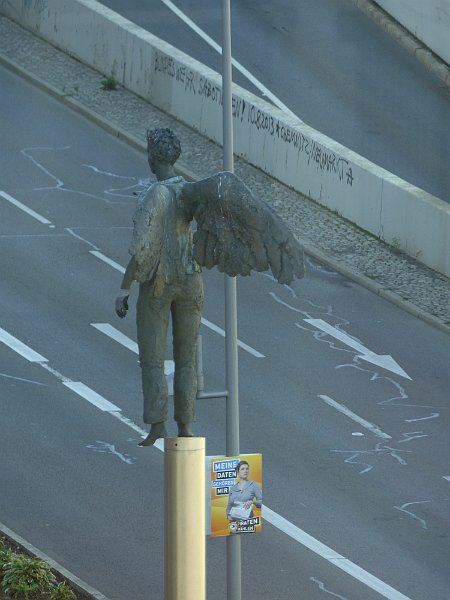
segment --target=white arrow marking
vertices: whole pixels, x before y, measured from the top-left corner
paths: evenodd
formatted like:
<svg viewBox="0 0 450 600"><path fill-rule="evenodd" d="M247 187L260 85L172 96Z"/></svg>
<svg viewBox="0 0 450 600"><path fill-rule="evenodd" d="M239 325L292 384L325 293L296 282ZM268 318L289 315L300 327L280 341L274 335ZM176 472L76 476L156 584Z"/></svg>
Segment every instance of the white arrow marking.
<svg viewBox="0 0 450 600"><path fill-rule="evenodd" d="M342 332L321 319L304 319L304 321L323 331L329 335L337 339L358 352L359 358L395 373L403 377L411 380L411 378L398 364L390 355L378 355L368 349L348 335Z"/></svg>

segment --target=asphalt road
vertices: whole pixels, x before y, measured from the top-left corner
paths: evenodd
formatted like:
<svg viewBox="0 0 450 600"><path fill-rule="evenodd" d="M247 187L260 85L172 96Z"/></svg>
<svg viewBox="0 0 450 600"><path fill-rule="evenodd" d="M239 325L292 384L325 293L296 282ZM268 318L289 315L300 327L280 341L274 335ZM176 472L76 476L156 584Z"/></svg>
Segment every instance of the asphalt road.
<svg viewBox="0 0 450 600"><path fill-rule="evenodd" d="M0 521L112 599L134 600L145 595L163 597L163 455L158 449L137 448L142 432L139 369L135 354L103 333L98 324L108 324L135 341L134 308L123 322L115 317L113 303L121 278L117 265L125 265L136 192L149 180L144 157L0 68L2 131L0 162L1 341L0 398ZM240 349L241 453L263 452L265 504L269 509L262 534L243 538L243 598L298 599L319 600L328 594L345 599L447 600L450 581L448 569L450 478L448 458L449 398L449 338L337 274L307 260L307 276L288 289L262 274L238 280L239 339L264 356ZM223 400L199 402L196 433L206 437L208 455L223 454L225 443ZM205 324L202 328L206 389L224 387L224 340ZM225 598L225 541L208 539L208 597ZM204 318L223 328L223 276L207 271ZM396 373L374 364L374 355L391 355L403 372ZM85 400L86 387L115 405L107 407ZM275 513L288 520L287 534L273 525ZM317 552L307 549L305 532L314 538ZM349 559L333 560L333 551ZM6 332L26 346L12 343Z"/></svg>
<svg viewBox="0 0 450 600"><path fill-rule="evenodd" d="M448 88L358 9L351 0L318 0L312 2L257 0L233 0L231 4L233 57L298 117L304 122L380 166L446 201L450 201L450 173L448 167L450 152L450 100ZM217 71L221 71L220 56L181 19L169 9L164 0L103 0L105 5ZM173 3L190 19L217 43L221 44L221 3L207 0L186 0ZM236 83L257 94L262 94L235 69L233 76Z"/></svg>

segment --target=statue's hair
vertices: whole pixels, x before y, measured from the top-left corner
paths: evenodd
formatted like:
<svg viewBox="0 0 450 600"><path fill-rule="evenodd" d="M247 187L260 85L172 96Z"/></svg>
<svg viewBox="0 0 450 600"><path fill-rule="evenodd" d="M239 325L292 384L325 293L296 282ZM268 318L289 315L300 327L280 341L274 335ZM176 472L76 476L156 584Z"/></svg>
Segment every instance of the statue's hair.
<svg viewBox="0 0 450 600"><path fill-rule="evenodd" d="M181 145L179 140L175 134L168 128L154 128L150 129L147 129L147 150L151 153L153 158L160 162L173 165L181 154Z"/></svg>

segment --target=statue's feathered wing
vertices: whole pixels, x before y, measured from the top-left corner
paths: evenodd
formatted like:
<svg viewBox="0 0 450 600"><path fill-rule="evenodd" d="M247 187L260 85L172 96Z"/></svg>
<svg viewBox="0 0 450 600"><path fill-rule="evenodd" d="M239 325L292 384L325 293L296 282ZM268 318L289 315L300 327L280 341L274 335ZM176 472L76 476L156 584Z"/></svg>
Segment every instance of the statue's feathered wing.
<svg viewBox="0 0 450 600"><path fill-rule="evenodd" d="M270 269L280 284L291 283L294 279L304 277L304 264L302 248L284 223L264 201L257 199L242 181L231 172L222 172L198 182L184 184L182 192L183 204L188 207L197 223L197 230L194 234L194 258L202 266L209 268L217 266L219 270L231 276L242 275L249 275L252 270L263 271Z"/></svg>

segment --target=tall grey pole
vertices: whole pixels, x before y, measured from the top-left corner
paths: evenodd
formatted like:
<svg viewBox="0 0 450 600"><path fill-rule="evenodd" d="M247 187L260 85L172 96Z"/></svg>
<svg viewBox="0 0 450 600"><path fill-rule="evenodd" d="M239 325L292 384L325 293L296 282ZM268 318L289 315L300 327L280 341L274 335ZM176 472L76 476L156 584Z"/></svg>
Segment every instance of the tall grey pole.
<svg viewBox="0 0 450 600"><path fill-rule="evenodd" d="M226 380L228 393L226 415L226 448L227 456L236 456L240 454L239 441L239 413L238 380L237 335L237 318L236 279L225 276L225 316L226 338ZM222 0L222 91L223 113L223 169L227 171L233 171L233 134L232 111L232 76L231 53L231 31L230 0ZM241 541L238 535L232 535L227 537L227 600L241 600Z"/></svg>

